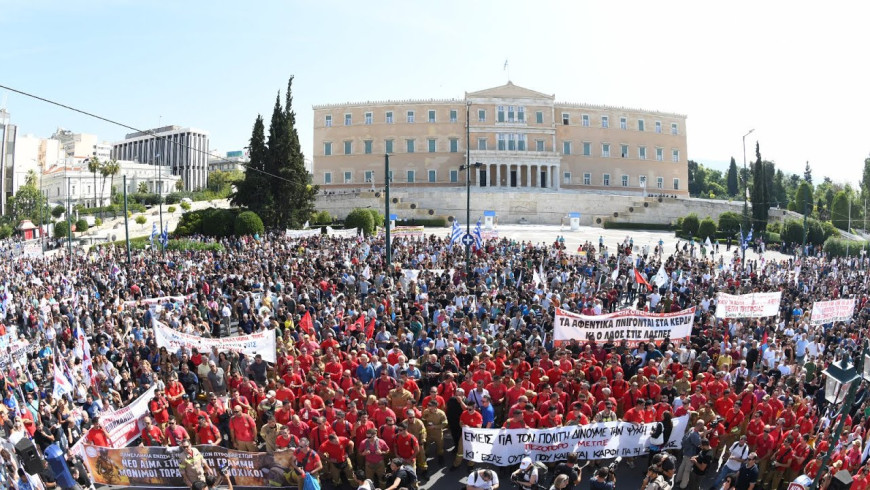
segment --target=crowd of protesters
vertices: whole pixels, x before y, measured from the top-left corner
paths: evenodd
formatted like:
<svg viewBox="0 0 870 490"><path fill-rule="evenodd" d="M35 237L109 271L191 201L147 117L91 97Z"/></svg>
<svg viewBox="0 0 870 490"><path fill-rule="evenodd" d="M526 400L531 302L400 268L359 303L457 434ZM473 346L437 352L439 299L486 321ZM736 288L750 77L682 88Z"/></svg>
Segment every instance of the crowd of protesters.
<svg viewBox="0 0 870 490"><path fill-rule="evenodd" d="M837 408L826 403L822 371L832 360L859 358L870 312L866 260L798 257L741 262L741 250L682 243L668 251L660 244L638 246L628 237L621 243L586 242L577 250L568 250L563 240L540 244L493 238L471 253L467 270L465 249L440 237L394 240L391 264L386 264L383 240L271 236L222 240L226 251L136 252L128 265L124 250L103 247L70 258L62 254L43 259L2 259L0 337L9 330L32 345L25 363L7 360L0 376L0 428L10 441L28 437L42 450L52 443L67 449L80 439L98 446L110 445L99 414L127 405L154 385L156 389L138 443L149 446L220 445L242 451L289 452L288 481L299 482L308 473L335 487L370 479L376 487L393 490L425 480L431 467L475 466L462 458L461 428L542 428L615 421L655 424L652 441L669 441L675 417L689 416L688 428L677 452L651 443L649 456L621 464L649 466L645 487L661 490L710 488L781 490L798 475L817 476L824 452L834 449L822 486L830 485L830 475L843 468L854 476L853 489L866 489L868 468L863 457L870 420L870 395L862 384L840 439L833 439ZM574 342L553 346L554 308L593 316L629 307L652 312L672 312L697 307L691 338L684 342ZM216 337L274 329L277 335L277 363L235 352L170 351L157 345L151 326L157 321L188 334ZM756 319L715 318L717 292L738 294L782 290L779 316ZM613 468L595 461L584 476L583 463L572 455L549 473L555 488L606 487L613 484ZM813 326L808 319L814 301L857 297L853 321ZM25 488L14 456L1 451L0 476L9 487ZM550 483L537 480L537 465L524 461L510 479L527 488ZM55 365L72 372L73 394L52 397ZM469 488L498 488L497 473L479 468L469 476ZM93 359L87 374L76 338L78 328L87 335ZM638 281L634 269L649 283L662 267L668 280L653 287ZM89 480L80 459L69 457L83 484ZM173 296L153 309L142 300ZM194 468L186 478L193 485L201 472Z"/></svg>

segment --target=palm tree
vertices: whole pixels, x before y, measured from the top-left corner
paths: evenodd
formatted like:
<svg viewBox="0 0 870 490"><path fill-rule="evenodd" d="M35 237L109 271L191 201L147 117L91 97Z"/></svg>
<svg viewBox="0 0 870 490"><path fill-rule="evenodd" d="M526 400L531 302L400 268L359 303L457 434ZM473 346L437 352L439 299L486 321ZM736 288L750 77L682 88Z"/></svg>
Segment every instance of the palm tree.
<svg viewBox="0 0 870 490"><path fill-rule="evenodd" d="M110 183L110 196L114 189L113 183L114 181L114 176L118 174L120 170L120 166L116 159L112 159L104 164L102 170L102 175L104 180L107 175L111 178ZM102 195L101 198L102 201Z"/></svg>
<svg viewBox="0 0 870 490"><path fill-rule="evenodd" d="M95 155L88 160L88 170L93 173L94 185L94 207L98 207L97 205L96 180L96 174L101 171L102 164Z"/></svg>

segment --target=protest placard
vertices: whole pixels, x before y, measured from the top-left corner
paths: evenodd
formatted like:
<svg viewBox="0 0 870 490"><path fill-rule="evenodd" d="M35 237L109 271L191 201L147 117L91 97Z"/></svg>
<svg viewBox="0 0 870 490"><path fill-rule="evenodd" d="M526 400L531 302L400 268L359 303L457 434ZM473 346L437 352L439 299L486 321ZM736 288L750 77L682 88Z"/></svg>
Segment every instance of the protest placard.
<svg viewBox="0 0 870 490"><path fill-rule="evenodd" d="M188 349L197 348L200 352L207 353L211 352L212 347L217 347L218 351L238 351L253 357L258 354L262 355L263 360L269 362L276 362L276 336L274 330L267 330L246 335L220 338L205 338L179 332L160 322L155 322L153 329L158 347L165 347L171 352L175 352L181 347Z"/></svg>
<svg viewBox="0 0 870 490"><path fill-rule="evenodd" d="M720 319L725 318L760 318L778 315L782 292L769 292L767 293L753 293L741 295L732 295L725 293L719 293L717 297L717 304L715 316Z"/></svg>
<svg viewBox="0 0 870 490"><path fill-rule="evenodd" d="M558 343L576 339L582 342L593 341L601 343L609 341L618 343L623 340L627 340L630 346L647 341L668 338L677 343L690 337L695 311L695 307L673 313L651 313L634 310L624 310L608 314L590 316L574 313L558 308L556 310L554 329L554 340Z"/></svg>
<svg viewBox="0 0 870 490"><path fill-rule="evenodd" d="M814 302L811 315L811 323L816 325L836 322L837 321L849 321L852 317L854 313L856 304L856 299L852 298L818 302Z"/></svg>

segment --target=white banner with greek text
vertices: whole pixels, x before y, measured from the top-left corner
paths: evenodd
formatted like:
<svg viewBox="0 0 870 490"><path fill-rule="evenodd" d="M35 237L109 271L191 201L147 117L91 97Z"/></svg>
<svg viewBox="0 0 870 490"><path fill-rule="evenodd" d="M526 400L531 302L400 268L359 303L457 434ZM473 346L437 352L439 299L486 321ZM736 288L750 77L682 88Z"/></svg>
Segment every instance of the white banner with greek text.
<svg viewBox="0 0 870 490"><path fill-rule="evenodd" d="M720 319L727 318L760 318L778 315L782 292L769 292L767 293L755 293L740 295L732 295L724 293L719 293L717 297L717 304L715 316Z"/></svg>
<svg viewBox="0 0 870 490"><path fill-rule="evenodd" d="M574 313L557 308L554 329L554 340L558 343L576 339L582 342L593 341L601 343L611 341L618 343L623 340L627 340L629 346L652 340L658 341L667 338L675 342L687 340L691 333L695 310L694 306L678 312L657 314L633 310L623 310L608 314L591 316Z"/></svg>
<svg viewBox="0 0 870 490"><path fill-rule="evenodd" d="M523 457L530 456L533 460L548 463L565 460L568 453L577 453L580 460L596 460L618 457L633 457L645 454L650 450L648 440L654 424L644 424L638 425L626 422L608 422L577 426L570 426L547 429L483 429L463 428L462 441L463 456L466 460L481 463L488 463L498 466L508 466L518 464ZM673 419L674 426L665 449L679 449L688 421L688 415Z"/></svg>
<svg viewBox="0 0 870 490"><path fill-rule="evenodd" d="M129 405L112 412L103 412L99 417L102 425L109 435L111 446L115 448L125 447L131 442L139 438L144 423L141 423L143 418L149 411L148 403L154 396L156 385L152 385L151 387Z"/></svg>
<svg viewBox="0 0 870 490"><path fill-rule="evenodd" d="M276 363L276 337L275 330L267 330L248 335L220 338L205 338L179 332L160 322L155 322L154 329L156 342L159 347L165 347L171 352L175 352L181 347L188 349L196 348L203 353L210 353L213 347L217 347L218 351L238 351L252 357L258 354L262 355L263 361Z"/></svg>
<svg viewBox="0 0 870 490"><path fill-rule="evenodd" d="M853 316L856 304L856 299L843 299L819 302L814 302L811 315L811 323L816 325L830 323L840 321L849 321Z"/></svg>

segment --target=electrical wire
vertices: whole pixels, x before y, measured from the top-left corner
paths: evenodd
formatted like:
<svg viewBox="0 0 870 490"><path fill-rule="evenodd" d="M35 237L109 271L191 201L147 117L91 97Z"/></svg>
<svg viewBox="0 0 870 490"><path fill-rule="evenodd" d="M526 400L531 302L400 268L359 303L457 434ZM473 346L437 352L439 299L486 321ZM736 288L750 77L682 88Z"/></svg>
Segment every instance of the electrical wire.
<svg viewBox="0 0 870 490"><path fill-rule="evenodd" d="M80 109L49 99L4 85L0 84L0 88L28 97L75 112L124 128L137 132L149 135L158 139L163 138L157 134L152 130L144 130ZM169 140L169 143L181 148L203 154L211 158L215 158L222 162L236 165L240 164L248 170L253 170L273 178L279 179L292 184L301 186L306 184L300 184L291 180L252 166L248 163L242 162L234 162L222 157L211 154L203 150L178 142Z"/></svg>

